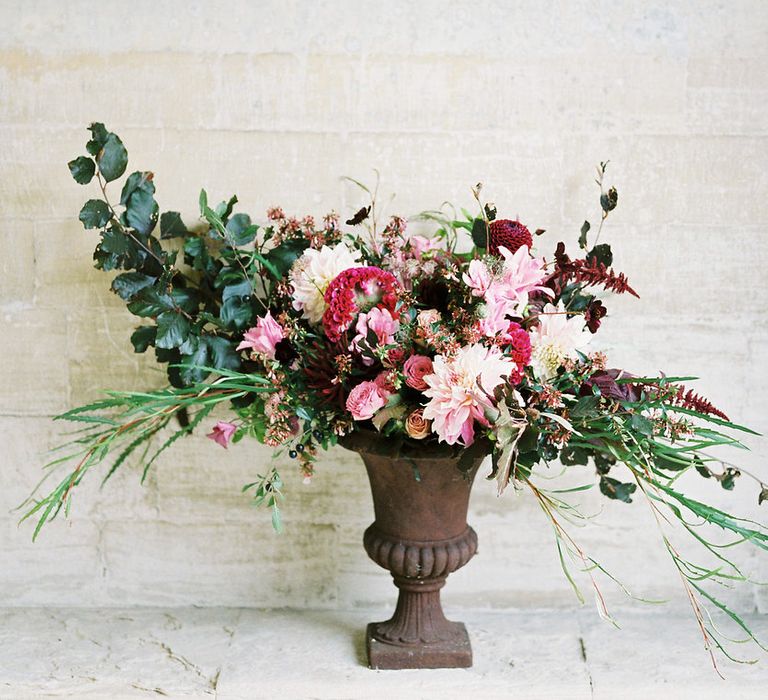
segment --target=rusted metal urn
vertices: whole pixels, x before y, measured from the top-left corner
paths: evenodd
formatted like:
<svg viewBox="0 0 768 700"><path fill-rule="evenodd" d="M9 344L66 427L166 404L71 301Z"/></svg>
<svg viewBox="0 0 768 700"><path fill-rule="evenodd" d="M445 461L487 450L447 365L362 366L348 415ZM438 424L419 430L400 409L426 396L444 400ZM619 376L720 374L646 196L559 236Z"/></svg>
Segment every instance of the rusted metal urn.
<svg viewBox="0 0 768 700"><path fill-rule="evenodd" d="M363 459L371 485L376 521L364 532L364 547L372 560L391 572L399 593L396 609L390 620L368 624L366 642L369 667L379 669L433 668L457 668L472 666L472 651L465 624L447 620L441 607L440 592L448 575L466 564L477 551L477 534L467 523L468 501L473 480L483 458L481 451L464 472L458 469L459 456L453 450L442 445L393 453L393 443L375 434L356 433L342 440L343 446L358 452Z"/></svg>

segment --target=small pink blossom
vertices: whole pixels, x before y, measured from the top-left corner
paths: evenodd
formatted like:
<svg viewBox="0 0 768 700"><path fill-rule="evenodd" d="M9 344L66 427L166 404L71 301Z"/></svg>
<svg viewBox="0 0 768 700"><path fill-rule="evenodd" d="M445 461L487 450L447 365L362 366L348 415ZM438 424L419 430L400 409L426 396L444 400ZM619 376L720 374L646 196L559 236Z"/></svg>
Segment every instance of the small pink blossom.
<svg viewBox="0 0 768 700"><path fill-rule="evenodd" d="M275 349L277 344L285 337L284 330L276 320L272 317L271 312L267 312L266 316L258 319L256 326L245 332L243 341L237 347L237 351L249 348L271 359L275 359Z"/></svg>
<svg viewBox="0 0 768 700"><path fill-rule="evenodd" d="M420 257L426 252L442 248L442 241L438 238L429 238L419 235L413 235L408 240L411 252L414 257Z"/></svg>
<svg viewBox="0 0 768 700"><path fill-rule="evenodd" d="M367 420L373 417L376 412L385 406L386 401L376 383L372 381L365 381L353 388L347 397L346 406L347 410L351 413L354 419L360 421Z"/></svg>
<svg viewBox="0 0 768 700"><path fill-rule="evenodd" d="M406 360L403 370L406 378L406 384L415 389L421 391L426 390L428 386L423 377L432 373L433 369L433 365L432 361L429 357L420 355L413 355Z"/></svg>
<svg viewBox="0 0 768 700"><path fill-rule="evenodd" d="M207 434L207 437L226 449L238 427L231 423L223 421L218 421L214 427L211 433Z"/></svg>

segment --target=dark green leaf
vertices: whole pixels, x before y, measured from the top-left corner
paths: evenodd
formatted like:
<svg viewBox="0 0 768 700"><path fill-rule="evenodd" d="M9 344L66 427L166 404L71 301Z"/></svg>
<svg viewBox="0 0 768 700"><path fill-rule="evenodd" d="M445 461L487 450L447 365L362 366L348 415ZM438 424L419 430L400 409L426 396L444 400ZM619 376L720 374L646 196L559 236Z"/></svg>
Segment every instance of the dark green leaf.
<svg viewBox="0 0 768 700"><path fill-rule="evenodd" d="M69 169L75 181L80 184L89 184L95 173L95 164L93 160L85 156L81 156L68 163Z"/></svg>
<svg viewBox="0 0 768 700"><path fill-rule="evenodd" d="M96 157L106 141L109 132L102 123L92 123L87 129L91 131L92 137L86 144L86 149L92 156Z"/></svg>
<svg viewBox="0 0 768 700"><path fill-rule="evenodd" d="M133 314L142 317L154 317L166 311L174 310L174 302L170 295L165 292L159 292L155 287L146 287L138 292L134 298L128 305L128 310Z"/></svg>
<svg viewBox="0 0 768 700"><path fill-rule="evenodd" d="M242 246L246 245L254 240L258 227L251 224L251 220L249 215L244 213L238 213L229 220L226 225L226 230L228 231L232 244L236 246Z"/></svg>
<svg viewBox="0 0 768 700"><path fill-rule="evenodd" d="M304 251L308 246L308 241L304 238L299 239L291 239L287 240L267 253L265 258L277 271L282 277L288 272L297 258L301 256Z"/></svg>
<svg viewBox="0 0 768 700"><path fill-rule="evenodd" d="M599 403L599 397L592 395L579 398L575 405L570 409L569 413L570 417L576 419L586 417L596 412L597 407Z"/></svg>
<svg viewBox="0 0 768 700"><path fill-rule="evenodd" d="M121 176L125 171L128 161L128 155L126 150L119 137L113 133L109 133L96 157L100 172L107 182L113 181Z"/></svg>
<svg viewBox="0 0 768 700"><path fill-rule="evenodd" d="M128 177L122 190L120 203L127 208L122 217L123 223L142 234L146 235L150 233L157 222L158 206L154 198L155 187L152 180L153 174L149 172L134 172Z"/></svg>
<svg viewBox="0 0 768 700"><path fill-rule="evenodd" d="M560 460L562 464L566 466L581 465L586 465L588 462L588 456L586 450L582 448L573 446L565 446L560 453Z"/></svg>
<svg viewBox="0 0 768 700"><path fill-rule="evenodd" d="M735 479L740 476L740 472L734 468L728 467L725 471L723 475L719 478L720 484L724 489L729 490L733 490L735 486Z"/></svg>
<svg viewBox="0 0 768 700"><path fill-rule="evenodd" d="M608 193L601 194L600 201L602 209L607 213L611 211L616 208L617 204L618 198L617 190L613 187L608 190Z"/></svg>
<svg viewBox="0 0 768 700"><path fill-rule="evenodd" d="M196 339L197 342L195 348L187 351L182 347L182 363L187 366L180 368L181 377L185 383L190 384L203 381L209 375L209 371L202 368L211 367L218 369L225 369L236 370L240 368L240 359L235 350L232 342L222 337L205 335Z"/></svg>
<svg viewBox="0 0 768 700"><path fill-rule="evenodd" d="M251 320L253 313L251 301L252 289L250 282L247 280L242 280L241 282L225 287L223 291L222 298L223 303L220 312L220 317L225 324L240 329L244 328Z"/></svg>
<svg viewBox="0 0 768 700"><path fill-rule="evenodd" d="M649 419L639 414L633 414L630 420L630 427L635 431L646 436L653 436L653 424Z"/></svg>
<svg viewBox="0 0 768 700"><path fill-rule="evenodd" d="M223 201L218 204L215 210L216 215L225 222L231 214L235 204L239 201L236 195L234 195L227 201Z"/></svg>
<svg viewBox="0 0 768 700"><path fill-rule="evenodd" d="M601 476L599 486L601 493L611 499L621 500L626 503L632 503L631 495L634 493L637 487L634 483L624 483L610 477L605 476Z"/></svg>
<svg viewBox="0 0 768 700"><path fill-rule="evenodd" d="M144 353L150 345L154 345L157 329L155 326L138 326L131 336L130 340L136 353Z"/></svg>
<svg viewBox="0 0 768 700"><path fill-rule="evenodd" d="M610 469L616 462L615 458L609 455L596 451L592 456L597 472L602 475L609 473Z"/></svg>
<svg viewBox="0 0 768 700"><path fill-rule="evenodd" d="M763 502L768 500L768 486L763 486L760 493L758 497L758 505L761 505Z"/></svg>
<svg viewBox="0 0 768 700"><path fill-rule="evenodd" d="M587 240L587 235L591 227L590 222L585 220L581 228L580 235L578 242L579 247L586 250Z"/></svg>
<svg viewBox="0 0 768 700"><path fill-rule="evenodd" d="M156 347L168 349L178 347L184 343L190 330L190 325L188 319L181 314L175 311L168 311L160 314L157 318L157 326Z"/></svg>
<svg viewBox="0 0 768 700"><path fill-rule="evenodd" d="M603 264L607 267L611 267L613 260L613 255L609 244L600 244L593 247L587 255L586 257L588 261L595 260L599 263Z"/></svg>
<svg viewBox="0 0 768 700"><path fill-rule="evenodd" d="M102 232L101 240L94 253L94 258L97 268L108 270L123 268L128 269L135 266L138 259L138 254L136 244L119 230L112 227Z"/></svg>
<svg viewBox="0 0 768 700"><path fill-rule="evenodd" d="M235 344L225 338L218 336L206 336L200 339L207 345L209 353L209 365L217 369L225 369L236 370L240 368L241 363L240 358L235 349Z"/></svg>
<svg viewBox="0 0 768 700"><path fill-rule="evenodd" d="M471 233L473 242L476 247L484 249L487 247L488 241L488 227L484 219L480 218L477 218L473 221Z"/></svg>
<svg viewBox="0 0 768 700"><path fill-rule="evenodd" d="M182 236L186 236L188 232L180 216L179 212L169 211L163 213L160 217L160 224L161 238L165 239Z"/></svg>
<svg viewBox="0 0 768 700"><path fill-rule="evenodd" d="M111 213L107 203L101 200L92 199L86 202L80 211L79 218L86 229L97 228L101 228L107 224L110 219Z"/></svg>
<svg viewBox="0 0 768 700"><path fill-rule="evenodd" d="M142 289L151 285L156 281L155 277L136 272L129 272L118 275L113 281L111 286L112 290L116 293L123 299L127 301Z"/></svg>
<svg viewBox="0 0 768 700"><path fill-rule="evenodd" d="M191 314L197 312L199 305L199 298L197 292L193 289L177 287L171 291L171 296L176 306Z"/></svg>

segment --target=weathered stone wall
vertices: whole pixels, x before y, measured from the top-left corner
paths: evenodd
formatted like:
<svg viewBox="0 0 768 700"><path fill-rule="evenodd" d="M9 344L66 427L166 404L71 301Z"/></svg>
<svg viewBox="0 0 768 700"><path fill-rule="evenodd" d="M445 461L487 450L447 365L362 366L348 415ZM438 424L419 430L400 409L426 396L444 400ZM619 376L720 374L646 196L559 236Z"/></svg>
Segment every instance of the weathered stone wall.
<svg viewBox="0 0 768 700"><path fill-rule="evenodd" d="M398 193L389 210L406 215L449 201L470 206L470 186L479 181L504 213L546 230L538 249L548 252L560 238L573 242L583 219L598 217L593 166L611 158L607 180L618 187L621 203L603 233L642 299L611 299L601 338L615 364L637 371L700 375L699 388L740 422L768 431L768 276L768 13L764 2L399 2L179 2L0 2L0 310L4 326L0 339L0 605L160 604L355 607L392 599L389 577L365 558L360 538L373 513L364 472L356 456L338 449L322 459L315 482L304 487L289 462L284 464L286 533L273 535L267 513L253 510L239 487L265 468L270 452L252 443L225 451L198 435L165 454L143 488L131 467L100 492L96 474L75 498L71 518L50 525L35 544L12 510L32 488L61 427L49 418L110 388L139 389L163 384L150 356L133 355L128 339L135 320L108 290L109 276L90 267L94 233L83 231L76 217L83 201L96 193L72 182L65 162L82 152L88 122L99 119L122 136L135 169L154 169L159 203L193 220L200 186L219 199L234 192L252 214L278 203L293 214L355 211L362 199L339 175L373 181L372 167L382 172L381 191ZM472 497L471 520L480 535L480 553L470 566L453 576L445 598L456 605L502 607L575 604L560 570L549 526L528 493L494 496L492 485L479 482ZM604 527L571 528L577 540L640 595L683 601L678 579L662 547L655 523L641 497L628 507L587 491L579 499ZM744 514L760 518L754 485L742 479L732 495L691 476L695 489ZM766 592L747 587L730 596L741 610L768 609ZM765 474L765 441L749 439L755 453L739 455L745 467ZM745 552L739 559L759 578L768 579L767 557ZM591 479L585 468L567 483ZM609 600L623 600L607 582Z"/></svg>

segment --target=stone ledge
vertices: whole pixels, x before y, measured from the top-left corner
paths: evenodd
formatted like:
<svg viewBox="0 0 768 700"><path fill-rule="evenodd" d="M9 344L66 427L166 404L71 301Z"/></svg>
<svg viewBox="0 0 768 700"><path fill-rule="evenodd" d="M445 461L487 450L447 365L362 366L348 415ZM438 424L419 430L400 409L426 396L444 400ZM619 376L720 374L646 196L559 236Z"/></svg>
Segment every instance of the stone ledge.
<svg viewBox="0 0 768 700"><path fill-rule="evenodd" d="M496 612L450 611L467 624L474 650L475 666L469 669L421 671L374 671L364 667L365 624L384 611L261 610L230 608L130 608L124 609L0 608L0 698L9 699L35 697L120 698L143 697L250 698L493 698L698 698L763 698L768 675L768 659L764 654L756 667L720 662L726 683L717 678L697 637L695 623L685 610L669 607L617 612L623 631L601 622L592 609L569 612L527 610ZM768 635L768 616L751 616L748 621L764 640Z"/></svg>

